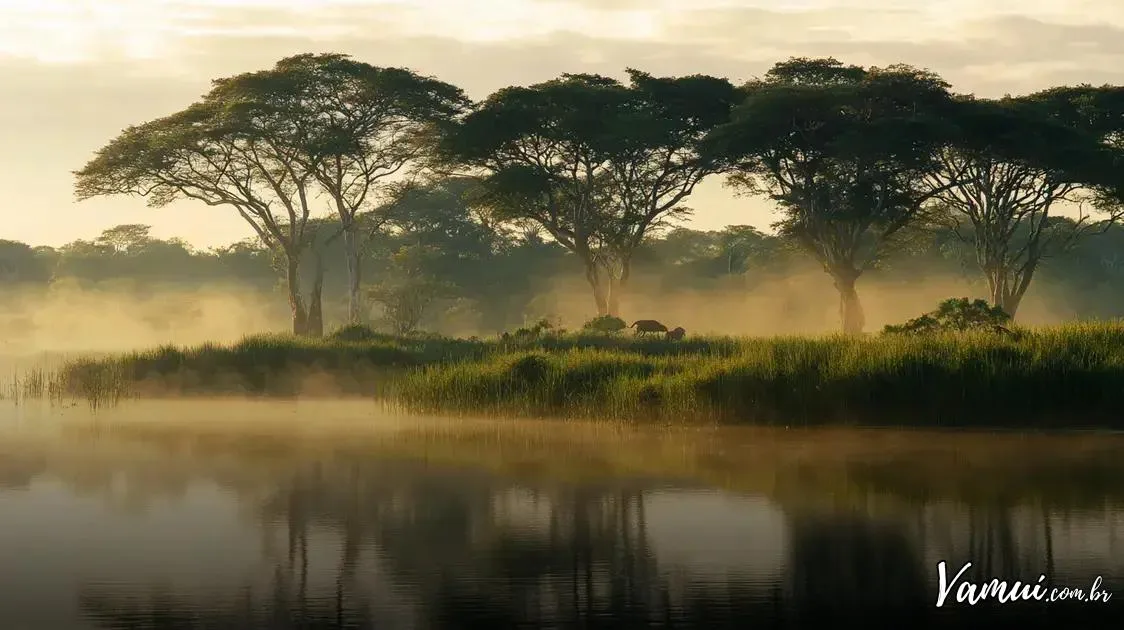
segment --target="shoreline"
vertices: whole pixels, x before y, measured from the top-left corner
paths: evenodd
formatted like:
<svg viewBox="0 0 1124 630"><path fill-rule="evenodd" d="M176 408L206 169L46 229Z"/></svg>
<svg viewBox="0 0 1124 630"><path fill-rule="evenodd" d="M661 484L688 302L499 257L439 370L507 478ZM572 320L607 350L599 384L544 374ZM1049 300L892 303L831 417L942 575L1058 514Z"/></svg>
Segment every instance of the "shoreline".
<svg viewBox="0 0 1124 630"><path fill-rule="evenodd" d="M985 333L849 338L839 336L755 338L697 337L674 341L599 335L550 335L517 341L378 336L368 341L312 340L279 335L254 336L227 346L166 347L105 357L72 360L56 370L27 373L6 389L13 398L79 398L97 407L135 398L377 399L411 412L456 416L495 416L678 425L863 426L931 428L1123 430L1124 323L1096 323L1029 330L1015 338Z"/></svg>

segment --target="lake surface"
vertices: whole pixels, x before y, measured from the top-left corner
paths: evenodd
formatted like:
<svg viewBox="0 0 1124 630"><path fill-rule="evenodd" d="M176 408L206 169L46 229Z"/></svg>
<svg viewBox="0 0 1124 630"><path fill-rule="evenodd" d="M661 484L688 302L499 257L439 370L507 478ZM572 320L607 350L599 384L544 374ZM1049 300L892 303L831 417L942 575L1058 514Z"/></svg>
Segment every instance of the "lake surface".
<svg viewBox="0 0 1124 630"><path fill-rule="evenodd" d="M859 620L868 627L981 627L1013 622L1023 627L1116 627L1124 616L1124 437L1109 435L1046 436L878 431L657 430L542 422L443 421L396 416L370 403L139 402L93 415L86 408L0 407L0 627L7 629L247 628L816 628ZM1100 576L1108 603L1017 603L936 606L939 562L977 583L993 577L1087 589Z"/></svg>

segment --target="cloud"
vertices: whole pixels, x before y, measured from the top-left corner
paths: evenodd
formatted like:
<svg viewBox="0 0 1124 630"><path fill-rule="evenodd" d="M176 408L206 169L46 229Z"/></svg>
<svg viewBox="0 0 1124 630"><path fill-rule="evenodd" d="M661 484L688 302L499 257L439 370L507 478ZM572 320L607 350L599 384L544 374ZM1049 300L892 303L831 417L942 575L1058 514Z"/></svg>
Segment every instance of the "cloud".
<svg viewBox="0 0 1124 630"><path fill-rule="evenodd" d="M1016 91L1043 76L1060 76L1070 69L1078 81L1117 76L1107 59L1124 51L1120 26L1071 24L1018 15L933 20L961 0L930 3L927 9L892 9L892 3L805 0L806 10L795 11L704 3L664 2L665 12L627 0L542 0L516 3L511 0L497 0L489 6L540 6L523 12L538 21L524 22L522 36L480 38L489 28L498 33L520 16L472 16L453 12L441 19L438 0L413 4L322 2L317 11L299 10L296 2L223 8L170 1L176 20L174 31L161 24L163 53L156 58L138 58L103 41L86 76L110 75L130 66L130 74L157 74L179 81L196 80L268 66L282 56L307 51L343 51L380 65L405 65L464 85L469 91L490 90L506 84L546 79L560 72L579 70L617 74L632 64L662 74L705 72L745 79L790 56L836 56L848 62L879 65L902 62L933 69L972 92L997 93ZM631 23L643 23L622 34L606 34L591 23L612 23L611 14L630 10ZM547 20L576 5L585 13L560 22ZM450 17L463 20L463 29L449 24Z"/></svg>
<svg viewBox="0 0 1124 630"><path fill-rule="evenodd" d="M815 11L783 12L752 8L736 8L693 12L683 19L668 24L663 35L671 42L691 42L717 56L743 59L753 65L795 56L833 56L850 63L881 65L900 62L937 71L951 81L958 90L989 95L1032 91L1059 83L1120 81L1122 71L1113 59L1124 53L1124 27L1107 24L1064 23L1017 15L997 15L932 24L921 10L897 10L887 11L827 9Z"/></svg>

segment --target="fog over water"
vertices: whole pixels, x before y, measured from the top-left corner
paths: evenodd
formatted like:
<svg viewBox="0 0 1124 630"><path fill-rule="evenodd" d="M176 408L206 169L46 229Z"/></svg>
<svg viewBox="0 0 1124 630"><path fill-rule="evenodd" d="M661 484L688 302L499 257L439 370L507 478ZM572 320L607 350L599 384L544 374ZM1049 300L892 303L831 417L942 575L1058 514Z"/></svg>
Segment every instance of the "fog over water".
<svg viewBox="0 0 1124 630"><path fill-rule="evenodd" d="M1087 587L1100 575L1109 593L1124 589L1124 483L1120 436L1035 436L843 430L781 431L726 429L654 430L543 421L447 420L390 415L365 401L272 403L207 401L134 401L93 416L84 407L4 406L0 412L0 565L12 579L0 593L0 618L30 628L421 628L605 626L627 623L681 627L813 627L820 615L915 619L937 612L966 623L1015 615L1025 622L1119 611L1116 602L1066 605L1009 604L990 611L955 603L936 611L938 561L956 569L972 561L967 577L1034 581L1044 572L1055 585ZM937 628L956 620L937 616Z"/></svg>

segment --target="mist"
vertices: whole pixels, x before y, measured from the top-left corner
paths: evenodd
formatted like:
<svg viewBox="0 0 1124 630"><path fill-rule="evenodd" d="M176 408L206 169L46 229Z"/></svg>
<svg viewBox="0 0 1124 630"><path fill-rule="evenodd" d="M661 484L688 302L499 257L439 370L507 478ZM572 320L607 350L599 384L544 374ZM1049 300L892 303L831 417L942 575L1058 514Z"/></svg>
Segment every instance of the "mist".
<svg viewBox="0 0 1124 630"><path fill-rule="evenodd" d="M41 287L11 290L0 308L1 355L12 356L43 354L106 353L148 349L163 345L191 346L206 343L231 343L251 334L288 332L292 324L284 296L230 283L188 288L154 287L140 291L111 283L94 288L64 281ZM838 297L829 275L816 269L797 266L780 275L775 273L751 283L741 276L711 286L664 288L660 275L640 274L622 301L622 317L627 320L656 319L669 327L682 326L691 334L753 336L834 334L839 328ZM954 274L932 274L916 280L881 278L874 274L858 282L869 331L876 332L886 325L900 323L933 309L938 302L949 297L987 298L986 285ZM545 317L570 330L578 329L595 315L591 289L578 274L560 274L543 283L543 290L530 298L523 318L527 323ZM1074 291L1042 281L1027 296L1019 312L1019 322L1033 327L1057 324L1073 320ZM496 334L469 307L437 304L422 328L451 336L487 336ZM390 331L377 306L370 307L373 328ZM342 318L326 322L329 331L343 324ZM1096 295L1083 295L1077 301L1096 300Z"/></svg>
<svg viewBox="0 0 1124 630"><path fill-rule="evenodd" d="M681 326L691 334L745 336L824 335L838 333L840 325L838 294L829 275L809 266L795 266L780 274L773 274L748 286L744 277L729 280L725 286L700 288L684 287L661 288L662 279L655 275L639 276L622 301L622 318L630 323L638 319L656 319L670 328ZM899 324L934 309L940 301L951 297L988 298L987 284L952 273L931 273L915 279L887 278L872 274L859 280L858 289L866 317L866 331L877 332L887 325ZM557 318L563 328L576 329L594 316L592 291L582 278L560 276L551 281L549 290L534 299L534 315ZM1074 320L1073 292L1065 287L1043 282L1030 289L1019 311L1019 323L1029 326L1049 326ZM1097 299L1095 295L1083 295L1084 301Z"/></svg>
<svg viewBox="0 0 1124 630"><path fill-rule="evenodd" d="M23 289L0 306L0 326L4 336L4 356L50 353L103 353L142 350L164 345L190 346L206 343L230 343L252 334L289 331L289 310L281 297L231 285L188 289L165 288L148 291L142 296L131 290L108 288L89 289L65 283L45 289ZM657 277L640 278L622 305L624 319L657 319L669 327L682 326L692 334L750 336L834 334L839 328L837 295L828 274L811 270L794 271L790 274L764 280L749 289L740 287L659 290ZM986 288L962 278L950 275L909 282L871 278L859 285L870 332L916 317L949 296L986 297ZM548 284L547 290L533 298L527 319L548 318L573 331L594 315L591 291L581 278L558 277ZM1067 301L1055 287L1043 287L1027 297L1019 318L1026 325L1042 326L1067 322ZM469 314L455 309L432 316L432 331L455 336L487 336L495 332L480 326ZM378 309L372 309L375 328L381 328ZM343 323L339 321L329 324L329 330Z"/></svg>
<svg viewBox="0 0 1124 630"><path fill-rule="evenodd" d="M63 280L47 286L10 289L0 308L0 332L3 342L0 354L12 356L45 353L91 353L118 352L150 348L166 344L189 345L233 342L249 334L285 331L290 325L287 305L281 297L232 284L185 288L155 286L142 291L110 283L94 288Z"/></svg>
<svg viewBox="0 0 1124 630"><path fill-rule="evenodd" d="M0 303L0 357L52 354L112 353L173 345L226 344L251 334L292 331L291 312L276 271L263 247L248 242L222 250L198 252L176 242L145 237L126 248L97 245L110 234L138 226L120 226L106 230L93 247L84 242L54 250L7 241L0 251L0 265L8 271L0 279L6 299ZM805 253L788 248L775 236L753 232L741 246L727 243L729 234L747 235L742 227L732 226L722 231L675 230L651 237L638 252L631 280L620 303L623 320L657 319L669 327L682 326L691 335L771 336L832 334L840 330L839 298L830 276ZM426 307L414 330L445 335L489 337L545 319L573 331L598 314L579 261L551 242L471 231L472 239L448 240L445 228L424 235L432 252L414 267L402 268L399 255L418 234L393 235L374 242L364 262L365 289L403 282L408 296L413 282L442 282L449 288ZM893 253L856 283L870 332L917 317L950 297L989 298L988 289L968 249L951 250L934 242L917 250ZM1044 261L1015 317L1019 325L1036 326L1124 316L1124 268L1108 264L1124 237L1124 230L1115 228L1106 235L1088 238L1076 249ZM326 333L345 323L347 298L341 252L329 249L323 299ZM372 300L365 307L374 330L393 332L383 305Z"/></svg>

